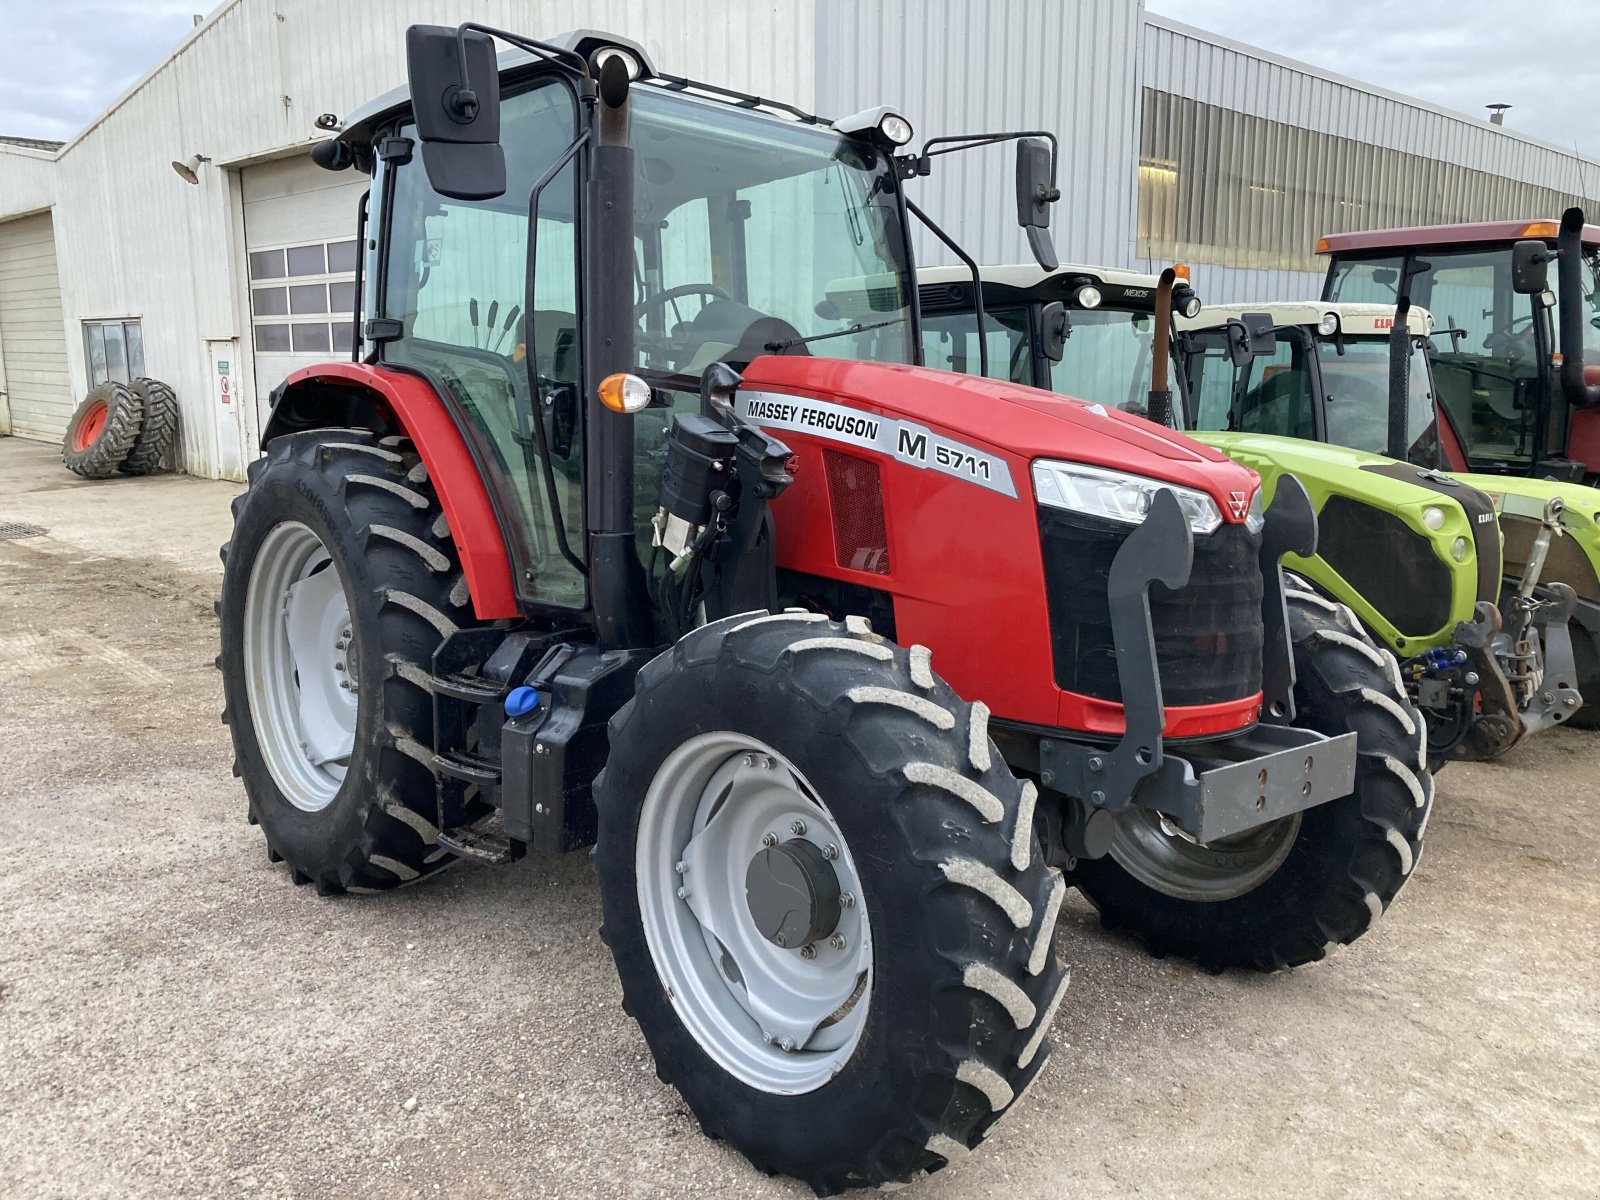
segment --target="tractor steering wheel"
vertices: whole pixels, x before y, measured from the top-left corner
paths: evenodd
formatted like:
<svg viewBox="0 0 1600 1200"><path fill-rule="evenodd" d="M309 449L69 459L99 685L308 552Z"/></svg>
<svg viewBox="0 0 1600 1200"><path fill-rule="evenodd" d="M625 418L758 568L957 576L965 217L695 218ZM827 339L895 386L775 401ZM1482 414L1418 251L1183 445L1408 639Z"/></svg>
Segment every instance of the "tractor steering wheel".
<svg viewBox="0 0 1600 1200"><path fill-rule="evenodd" d="M714 284L702 284L692 283L675 286L649 296L635 304L634 313L636 321L649 312L681 297L693 295L702 295L730 301L734 298L724 289Z"/></svg>
<svg viewBox="0 0 1600 1200"><path fill-rule="evenodd" d="M1530 351L1534 317L1529 314L1511 319L1503 329L1494 331L1485 336L1484 343L1485 349L1498 356L1502 355L1509 358L1520 357L1519 350L1527 343Z"/></svg>

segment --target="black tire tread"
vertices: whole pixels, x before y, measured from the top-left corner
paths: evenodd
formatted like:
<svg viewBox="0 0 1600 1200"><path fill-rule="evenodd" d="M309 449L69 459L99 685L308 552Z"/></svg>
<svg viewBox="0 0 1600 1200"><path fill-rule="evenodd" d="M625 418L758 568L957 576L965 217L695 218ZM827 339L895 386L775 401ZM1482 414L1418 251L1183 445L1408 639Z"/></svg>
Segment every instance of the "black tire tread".
<svg viewBox="0 0 1600 1200"><path fill-rule="evenodd" d="M1170 954L1190 959L1211 972L1235 967L1270 972L1321 960L1336 946L1348 944L1366 934L1399 893L1420 859L1434 788L1426 766L1423 718L1404 693L1396 662L1369 635L1347 607L1324 599L1290 576L1286 592L1291 638L1296 651L1298 724L1330 734L1357 732L1356 791L1305 813L1298 842L1276 875L1226 905L1250 904L1286 870L1311 881L1299 907L1258 912L1248 925L1169 919L1186 905L1192 910L1223 907L1166 899L1136 880L1111 859L1079 864L1072 879L1099 911L1104 927L1133 935L1159 958Z"/></svg>
<svg viewBox="0 0 1600 1200"><path fill-rule="evenodd" d="M104 479L114 476L137 441L144 417L144 402L139 392L129 385L116 381L108 381L91 390L69 420L62 442L62 463L74 473L89 479ZM107 421L94 442L81 451L73 449L74 435L92 408L101 402L107 405Z"/></svg>
<svg viewBox="0 0 1600 1200"><path fill-rule="evenodd" d="M293 465L318 471L332 494L343 498L345 512L372 565L367 586L378 603L385 713L378 737L377 795L368 798L359 838L338 859L312 874L289 860L290 847L277 842L262 797L250 795L249 817L265 831L269 861L287 861L294 883L314 882L319 894L384 892L432 876L457 860L438 846L437 810L431 770L432 698L427 688L432 651L442 639L441 623L451 629L470 620L456 550L442 522L439 503L430 485L407 476L419 461L408 441L381 448L371 432L357 429L326 429L280 437L269 443L265 457L249 465L251 488L232 503L236 522L268 473ZM249 714L231 701L223 717L233 733L238 773L242 737L253 737ZM401 486L424 502L419 506L382 487L352 483L363 476ZM217 606L226 631L230 616L220 599ZM227 677L229 655L226 649L217 663ZM221 550L226 572L232 543ZM374 529L397 531L402 537L373 533Z"/></svg>
<svg viewBox="0 0 1600 1200"><path fill-rule="evenodd" d="M126 474L145 475L160 472L164 458L176 438L178 419L178 403L173 389L164 382L148 377L138 377L128 385L144 400L144 411L139 433L132 447L118 469Z"/></svg>
<svg viewBox="0 0 1600 1200"><path fill-rule="evenodd" d="M617 880L633 878L631 840L617 837L618 824L637 816L625 753L675 690L751 673L838 736L840 750L872 744L870 775L898 789L881 810L898 837L899 871L919 871L927 878L923 912L939 948L942 978L927 1002L939 1010L915 1073L919 1084L869 1151L846 1160L825 1153L801 1160L778 1135L751 1141L725 1104L698 1103L692 1086L683 1094L708 1135L728 1140L764 1172L795 1174L822 1196L857 1187L895 1183L938 1168L975 1146L1034 1080L1048 1055L1047 1032L1070 978L1053 950L1054 919L1064 887L1059 873L1045 864L1029 824L1021 836L1029 851L1024 859L1015 849L1017 820L1030 821L1032 785L1017 782L986 735L987 710L969 705L927 670L926 650L908 651L874 634L857 618L845 625L810 613L734 616L694 631L640 671L635 698L611 720L612 759L594 785L602 816L595 861L602 880L606 939L618 961L626 1010L639 1019L663 1081L684 1089L707 1060L680 1053L683 1042L652 1026L651 990L660 986L653 970L630 970L617 935L635 895L618 893ZM965 831L957 843L929 835L953 827Z"/></svg>

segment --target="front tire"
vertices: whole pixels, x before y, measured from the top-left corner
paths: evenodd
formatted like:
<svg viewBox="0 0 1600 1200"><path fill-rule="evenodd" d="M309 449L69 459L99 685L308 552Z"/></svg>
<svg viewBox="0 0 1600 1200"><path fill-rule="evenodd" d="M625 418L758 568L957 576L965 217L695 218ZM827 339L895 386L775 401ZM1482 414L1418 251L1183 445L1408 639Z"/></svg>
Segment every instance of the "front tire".
<svg viewBox="0 0 1600 1200"><path fill-rule="evenodd" d="M966 704L931 673L925 649L905 650L866 631L863 621L843 626L817 614L734 616L692 632L640 671L636 696L611 722L611 758L595 786L600 816L595 861L601 881L605 937L619 969L627 1011L639 1022L663 1080L677 1087L708 1134L728 1140L763 1171L798 1176L821 1194L897 1181L940 1167L976 1144L1035 1078L1048 1052L1045 1036L1068 982L1051 942L1065 883L1044 861L1031 822L1034 790L1014 779L987 735L987 710ZM806 861L812 895L849 894L821 923L802 919L800 944L762 929L758 898L768 855Z"/></svg>
<svg viewBox="0 0 1600 1200"><path fill-rule="evenodd" d="M1111 856L1078 863L1072 879L1099 911L1104 927L1132 933L1157 955L1176 954L1215 972L1232 967L1271 971L1319 960L1335 945L1350 943L1366 933L1393 901L1418 861L1433 796L1433 780L1425 768L1424 720L1407 699L1394 658L1374 643L1348 610L1289 581L1286 597L1295 656L1297 724L1328 735L1358 734L1355 792L1213 846L1199 846L1142 809L1123 815Z"/></svg>
<svg viewBox="0 0 1600 1200"><path fill-rule="evenodd" d="M314 883L319 893L383 891L434 873L454 861L438 843L436 785L428 765L434 729L428 678L434 651L446 635L468 620L468 597L450 534L424 469L408 440L338 428L279 437L250 468L250 487L234 502L235 532L222 553L226 573L220 602L223 682L237 774L247 790L250 820L263 828L270 862L285 861L295 884Z"/></svg>

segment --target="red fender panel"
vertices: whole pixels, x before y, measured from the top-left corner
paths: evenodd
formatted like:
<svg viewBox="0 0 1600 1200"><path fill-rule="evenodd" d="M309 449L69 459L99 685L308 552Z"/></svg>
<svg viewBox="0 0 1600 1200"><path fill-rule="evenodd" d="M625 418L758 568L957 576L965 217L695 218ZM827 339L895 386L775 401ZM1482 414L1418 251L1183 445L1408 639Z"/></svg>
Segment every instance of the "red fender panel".
<svg viewBox="0 0 1600 1200"><path fill-rule="evenodd" d="M460 559L476 617L481 621L520 616L507 547L494 509L477 466L459 430L433 388L424 379L359 363L328 363L305 368L288 376L286 388L311 381L324 386L358 387L376 393L417 448L445 514Z"/></svg>

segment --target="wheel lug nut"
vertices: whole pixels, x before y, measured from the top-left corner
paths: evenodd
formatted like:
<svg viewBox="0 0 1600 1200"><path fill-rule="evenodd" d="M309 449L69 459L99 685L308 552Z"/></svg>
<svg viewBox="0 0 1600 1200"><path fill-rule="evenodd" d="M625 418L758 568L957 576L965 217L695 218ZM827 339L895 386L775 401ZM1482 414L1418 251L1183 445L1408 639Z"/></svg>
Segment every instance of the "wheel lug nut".
<svg viewBox="0 0 1600 1200"><path fill-rule="evenodd" d="M778 933L773 936L773 940L776 945L780 947L786 946L786 937L782 933Z"/></svg>
<svg viewBox="0 0 1600 1200"><path fill-rule="evenodd" d="M341 662L335 662L335 670L338 672L343 672L346 670L345 665Z"/></svg>
<svg viewBox="0 0 1600 1200"><path fill-rule="evenodd" d="M680 860L675 865L675 872L681 875L686 873L688 869L687 862Z"/></svg>
<svg viewBox="0 0 1600 1200"><path fill-rule="evenodd" d="M762 1038L765 1043L769 1045L773 1044L775 1040L775 1036L769 1031L762 1030Z"/></svg>
<svg viewBox="0 0 1600 1200"><path fill-rule="evenodd" d="M795 1048L795 1043L793 1039L785 1037L779 1040L779 1047L786 1052L792 1052Z"/></svg>
<svg viewBox="0 0 1600 1200"><path fill-rule="evenodd" d="M835 844L829 843L824 847L822 852L825 859L832 860L836 860L839 856L839 849Z"/></svg>
<svg viewBox="0 0 1600 1200"><path fill-rule="evenodd" d="M797 819L792 822L790 827L791 833L797 836L803 835L806 831L806 825L803 820Z"/></svg>
<svg viewBox="0 0 1600 1200"><path fill-rule="evenodd" d="M852 908L855 904L855 898L852 893L845 892L840 894L839 901L842 908Z"/></svg>
<svg viewBox="0 0 1600 1200"><path fill-rule="evenodd" d="M836 950L842 950L846 948L847 942L845 937L839 933L835 933L829 937L829 945Z"/></svg>
<svg viewBox="0 0 1600 1200"><path fill-rule="evenodd" d="M752 754L747 754L743 756L742 765L746 767L751 767L755 765L756 761L756 757Z"/></svg>
<svg viewBox="0 0 1600 1200"><path fill-rule="evenodd" d="M690 893L688 887L679 887L676 894L680 900L686 900Z"/></svg>
<svg viewBox="0 0 1600 1200"><path fill-rule="evenodd" d="M815 958L817 951L813 944L807 943L801 947L799 952L802 958L808 960Z"/></svg>
<svg viewBox="0 0 1600 1200"><path fill-rule="evenodd" d="M769 848L776 846L778 842L778 838L776 834L769 832L764 834L761 840L764 847Z"/></svg>

